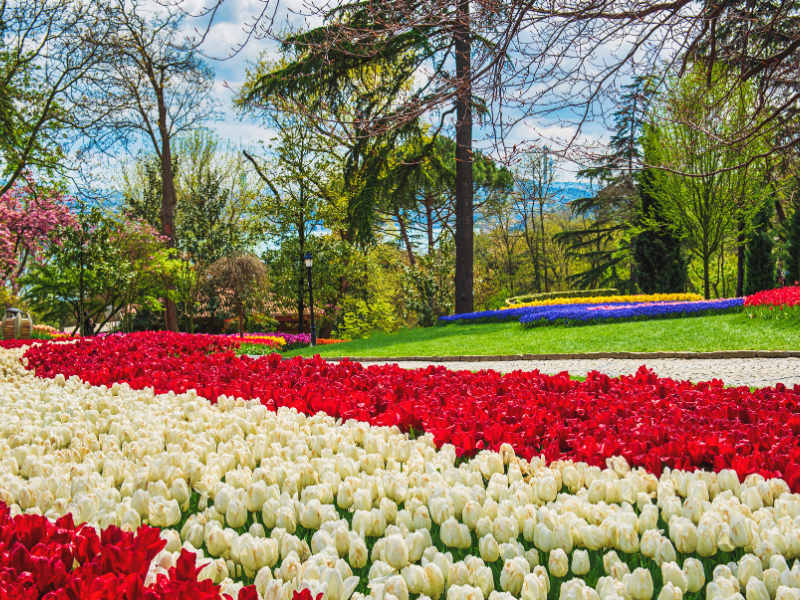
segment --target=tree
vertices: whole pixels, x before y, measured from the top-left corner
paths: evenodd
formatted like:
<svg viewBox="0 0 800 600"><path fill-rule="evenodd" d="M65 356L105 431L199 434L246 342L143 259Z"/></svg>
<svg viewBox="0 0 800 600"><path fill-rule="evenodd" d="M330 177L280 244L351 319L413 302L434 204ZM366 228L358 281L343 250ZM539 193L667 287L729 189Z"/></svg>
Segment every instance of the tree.
<svg viewBox="0 0 800 600"><path fill-rule="evenodd" d="M687 248L701 263L705 299L710 297L710 267L712 256L719 251L738 219L745 223L751 223L753 214L759 210L764 198L763 191L752 184L762 175L757 162L746 168L736 168L744 155L757 157L765 145L751 139L746 147L734 148L719 145L716 140L740 129L749 107L755 100L755 89L751 86L739 86L732 97L724 97L724 81L727 76L721 68L714 73L715 78L722 80L719 86L706 87L706 71L698 66L684 78L662 99L660 108L664 123L655 129L652 148L655 163L660 169L651 188L655 193L664 215L674 232L687 242ZM702 127L689 126L690 122L701 123Z"/></svg>
<svg viewBox="0 0 800 600"><path fill-rule="evenodd" d="M346 227L344 220L347 208L347 200L341 189L342 176L331 156L332 152L331 142L292 118L277 118L274 122L278 127L278 136L273 140L277 145L270 147L269 165L263 166L248 152L243 153L253 164L268 190L261 199L256 210L262 216L267 231L281 246L281 253L268 252L271 270L281 268L290 270L296 283L288 290L276 283L275 289L284 297L293 298L298 311L298 330L302 333L306 292L304 267L299 261L308 249L309 239L323 227L341 234ZM296 254L292 258L278 256L290 248Z"/></svg>
<svg viewBox="0 0 800 600"><path fill-rule="evenodd" d="M792 207L793 211L788 226L785 257L784 256L785 279L786 284L791 285L796 285L800 280L800 177L796 177L795 184L795 191L792 198Z"/></svg>
<svg viewBox="0 0 800 600"><path fill-rule="evenodd" d="M69 149L72 133L67 126L70 112L68 108L72 96L102 55L101 47L114 30L100 3L71 0L11 0L0 3L0 37L2 48L0 52L0 167L3 177L0 187L0 196L5 195L26 172L35 173L38 178L62 175L69 169Z"/></svg>
<svg viewBox="0 0 800 600"><path fill-rule="evenodd" d="M114 29L113 35L102 44L103 61L93 69L85 85L83 98L76 102L77 122L94 147L105 149L121 143L127 145L142 140L151 146L160 163L161 204L159 214L160 230L170 248L176 246L175 210L177 202L173 148L175 138L215 116L213 93L213 71L200 56L195 46L184 39L181 30L185 14L175 9L148 14L140 1L126 2L118 1L108 13ZM167 329L177 330L177 309L171 298L165 298L165 321Z"/></svg>
<svg viewBox="0 0 800 600"><path fill-rule="evenodd" d="M26 177L0 196L0 280L5 285L10 285L15 295L19 290L18 281L28 266L39 259L49 244L58 243L57 232L64 229L75 227L76 222L68 207L68 198L61 193L48 187L39 188L32 179Z"/></svg>
<svg viewBox="0 0 800 600"><path fill-rule="evenodd" d="M638 175L638 187L641 204L639 221L643 229L638 233L633 253L640 290L646 294L669 293L685 292L688 277L687 266L683 256L680 240L674 235L665 219L657 199L658 193L652 187L657 184L657 178L652 168L645 168ZM645 139L645 162L647 159L649 142Z"/></svg>
<svg viewBox="0 0 800 600"><path fill-rule="evenodd" d="M211 265L208 270L210 276L217 286L230 295L238 316L240 336L244 337L244 308L248 295L253 294L258 286L264 286L267 281L267 272L265 266L255 255L247 253L236 253L220 259Z"/></svg>
<svg viewBox="0 0 800 600"><path fill-rule="evenodd" d="M545 209L556 201L557 191L555 187L555 178L556 160L545 148L525 153L513 170L516 190L513 198L513 205L518 219L522 227L522 235L533 263L535 283L537 291L549 291L545 225Z"/></svg>
<svg viewBox="0 0 800 600"><path fill-rule="evenodd" d="M33 309L46 320L53 322L62 322L71 316L75 321L75 330L84 333L84 310L101 326L123 306L124 291L130 280L131 275L120 255L119 247L114 238L116 224L96 207L88 209L82 203L76 216L77 226L60 227L54 237L59 242L48 245L46 255L21 280L26 298ZM104 319L99 317L110 307L111 311Z"/></svg>
<svg viewBox="0 0 800 600"><path fill-rule="evenodd" d="M760 291L774 288L776 281L776 258L773 254L774 242L773 235L771 231L771 221L774 210L774 199L768 197L756 217L752 233L746 247L745 264L744 295L750 295Z"/></svg>
<svg viewBox="0 0 800 600"><path fill-rule="evenodd" d="M244 92L245 101L252 104L279 97L284 106L308 118L321 128L334 122L349 131L338 139L355 140L351 154L351 168L346 175L358 172L364 185L351 203L351 226L363 240L379 197L375 177L393 149L399 135L409 135L422 116L449 105L439 113L441 130L445 118L455 112L456 172L455 232L456 262L455 279L456 313L469 312L473 310L473 235L474 231L473 140L473 105L477 96L472 85L476 44L487 57L493 49L477 32L503 20L505 11L495 6L472 17L469 0L458 0L452 4L421 4L404 2L344 3L331 10L321 9L318 15L325 22L322 26L290 35L282 40L284 49L293 52L293 60L281 68L261 73ZM366 74L373 75L371 90L362 90ZM416 84L421 69L427 70L427 82ZM379 146L378 151L364 152L371 145ZM356 168L362 159L367 169Z"/></svg>

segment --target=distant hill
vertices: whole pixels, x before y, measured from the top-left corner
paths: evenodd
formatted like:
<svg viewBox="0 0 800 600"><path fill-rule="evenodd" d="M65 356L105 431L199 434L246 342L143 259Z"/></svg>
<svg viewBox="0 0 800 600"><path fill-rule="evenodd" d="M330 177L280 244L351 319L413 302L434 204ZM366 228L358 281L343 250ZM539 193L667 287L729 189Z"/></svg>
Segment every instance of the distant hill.
<svg viewBox="0 0 800 600"><path fill-rule="evenodd" d="M586 197L591 195L591 186L589 183L577 182L557 182L553 184L553 189L557 191L554 200L563 203L567 203L580 198Z"/></svg>

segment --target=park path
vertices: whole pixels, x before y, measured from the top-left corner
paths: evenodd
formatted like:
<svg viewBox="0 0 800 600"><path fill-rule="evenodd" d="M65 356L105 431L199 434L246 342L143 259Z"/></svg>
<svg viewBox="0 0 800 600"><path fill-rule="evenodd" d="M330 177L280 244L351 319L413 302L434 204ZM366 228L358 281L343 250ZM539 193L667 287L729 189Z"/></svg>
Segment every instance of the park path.
<svg viewBox="0 0 800 600"><path fill-rule="evenodd" d="M779 382L789 386L800 384L800 358L785 358L682 359L678 358L648 359L580 359L548 360L507 360L470 362L464 361L454 362L402 361L397 360L383 361L363 361L364 365L395 363L407 369L421 368L431 365L439 365L455 370L469 370L476 371L488 369L506 373L518 370L528 371L537 369L551 375L567 370L570 374L584 376L590 371L597 371L613 376L632 374L643 364L662 377L697 382L720 379L728 386L770 387Z"/></svg>

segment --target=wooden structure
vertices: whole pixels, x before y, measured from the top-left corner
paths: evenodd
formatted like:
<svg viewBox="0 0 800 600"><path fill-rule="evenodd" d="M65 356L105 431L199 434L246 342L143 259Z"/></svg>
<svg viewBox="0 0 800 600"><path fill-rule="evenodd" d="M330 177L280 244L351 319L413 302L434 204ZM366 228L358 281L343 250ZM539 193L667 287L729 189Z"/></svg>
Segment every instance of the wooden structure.
<svg viewBox="0 0 800 600"><path fill-rule="evenodd" d="M27 339L31 338L33 329L33 321L30 314L15 308L9 308L3 317L0 325L0 329L3 339Z"/></svg>

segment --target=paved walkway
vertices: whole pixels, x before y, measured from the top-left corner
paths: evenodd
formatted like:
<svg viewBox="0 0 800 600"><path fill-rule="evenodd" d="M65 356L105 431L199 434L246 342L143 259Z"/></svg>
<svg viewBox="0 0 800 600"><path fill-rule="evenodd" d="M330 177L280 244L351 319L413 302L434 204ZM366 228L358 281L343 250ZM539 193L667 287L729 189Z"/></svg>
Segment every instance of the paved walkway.
<svg viewBox="0 0 800 600"><path fill-rule="evenodd" d="M800 358L743 358L721 359L592 359L455 362L391 361L405 368L422 368L434 363L455 370L474 370L491 369L505 373L517 370L538 370L552 375L563 371L582 376L594 370L613 376L633 373L643 364L652 369L661 377L698 382L716 378L731 386L766 387L781 382L788 386L800 384ZM386 361L369 361L362 364L387 364Z"/></svg>

